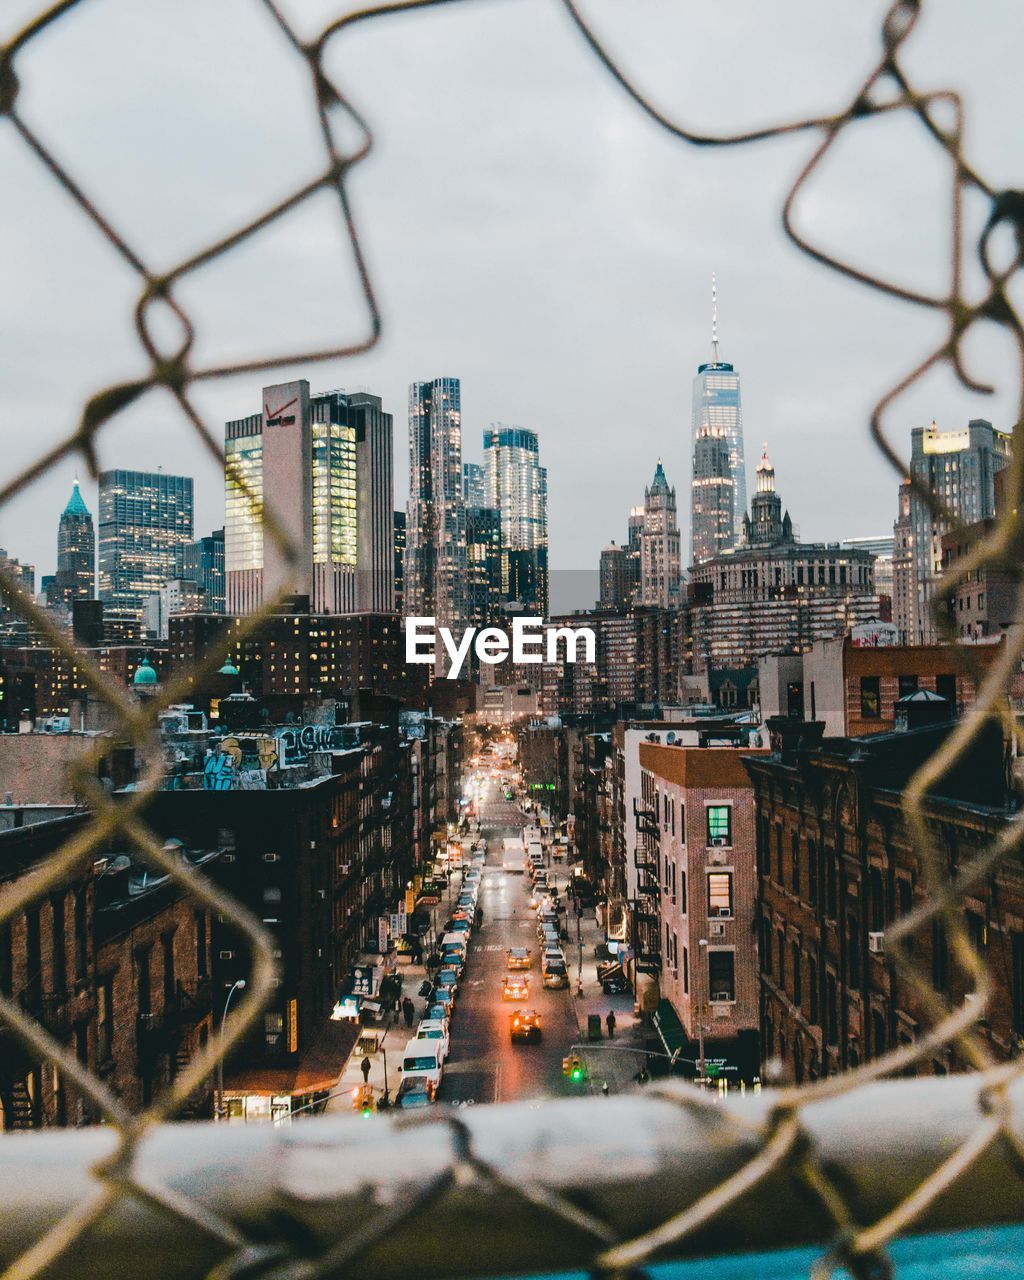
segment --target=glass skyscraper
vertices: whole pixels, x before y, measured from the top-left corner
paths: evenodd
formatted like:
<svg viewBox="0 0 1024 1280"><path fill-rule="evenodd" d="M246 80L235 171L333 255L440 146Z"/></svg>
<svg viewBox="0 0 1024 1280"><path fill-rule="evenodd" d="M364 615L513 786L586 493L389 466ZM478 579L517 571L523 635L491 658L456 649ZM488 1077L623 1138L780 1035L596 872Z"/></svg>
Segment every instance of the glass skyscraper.
<svg viewBox="0 0 1024 1280"><path fill-rule="evenodd" d="M193 480L187 477L113 469L99 476L99 596L104 604L104 619L114 628L132 634L141 624L147 598L176 575L179 548L193 540Z"/></svg>
<svg viewBox="0 0 1024 1280"><path fill-rule="evenodd" d="M719 360L717 324L717 290L713 281L712 360L699 366L692 388L692 426L693 472L691 492L691 564L699 564L742 541L744 518L747 504L740 378L733 365Z"/></svg>
<svg viewBox="0 0 1024 1280"><path fill-rule="evenodd" d="M495 424L484 432L484 463L487 473L488 505L500 511L502 551L502 595L507 602L516 601L535 608L545 617L548 612L548 529L547 470L539 464L539 440L536 432L518 427Z"/></svg>

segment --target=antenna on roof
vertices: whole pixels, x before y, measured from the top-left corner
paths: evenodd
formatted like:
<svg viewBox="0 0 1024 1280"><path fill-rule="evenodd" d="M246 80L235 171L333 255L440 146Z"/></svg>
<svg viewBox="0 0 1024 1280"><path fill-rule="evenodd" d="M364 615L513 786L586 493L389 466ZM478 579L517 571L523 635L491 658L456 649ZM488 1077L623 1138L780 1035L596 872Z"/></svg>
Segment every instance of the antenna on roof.
<svg viewBox="0 0 1024 1280"><path fill-rule="evenodd" d="M717 305L717 285L716 276L713 272L712 279L712 355L713 363L718 364L718 328Z"/></svg>

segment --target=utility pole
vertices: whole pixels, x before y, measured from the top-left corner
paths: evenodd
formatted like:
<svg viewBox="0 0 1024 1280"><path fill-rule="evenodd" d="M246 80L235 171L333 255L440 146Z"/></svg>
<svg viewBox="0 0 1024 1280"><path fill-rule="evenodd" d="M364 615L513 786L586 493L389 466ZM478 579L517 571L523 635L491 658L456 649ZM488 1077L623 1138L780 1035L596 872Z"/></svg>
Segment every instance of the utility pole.
<svg viewBox="0 0 1024 1280"><path fill-rule="evenodd" d="M216 1118L221 1121L224 1117L223 1097L224 1089L224 1027L232 997L236 991L244 990L246 986L246 979L238 979L231 987L227 994L223 1010L219 1033L221 1044L221 1051L218 1057L217 1082L217 1093L215 1111Z"/></svg>

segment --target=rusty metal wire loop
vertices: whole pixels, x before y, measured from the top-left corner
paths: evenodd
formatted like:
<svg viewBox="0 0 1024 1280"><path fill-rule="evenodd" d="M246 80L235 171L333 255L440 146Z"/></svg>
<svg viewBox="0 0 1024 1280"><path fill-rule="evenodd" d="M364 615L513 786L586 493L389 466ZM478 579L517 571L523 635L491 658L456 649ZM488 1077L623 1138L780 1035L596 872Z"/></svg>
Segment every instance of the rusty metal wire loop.
<svg viewBox="0 0 1024 1280"><path fill-rule="evenodd" d="M996 716L1021 741L1007 702L1008 683L1024 657L1024 628L1014 629L989 672L978 674L978 700L939 752L920 769L904 795L904 818L927 873L928 899L889 929L894 965L933 1016L920 1038L845 1075L783 1091L766 1123L744 1134L752 1152L748 1161L702 1201L633 1240L618 1240L608 1224L546 1187L511 1183L474 1153L465 1127L451 1119L451 1163L417 1195L374 1216L339 1251L319 1259L297 1257L281 1246L252 1241L195 1201L144 1179L134 1167L138 1143L154 1124L172 1115L253 1025L271 993L274 970L270 938L260 922L157 839L144 822L146 803L162 781L156 733L160 712L188 697L191 681L213 674L227 657L228 640L213 644L198 664L142 707L73 644L48 613L20 594L10 572L0 562L0 587L28 623L77 668L87 688L116 714L122 738L150 762L136 792L115 802L95 781L100 743L71 769L75 785L87 796L92 818L34 875L23 880L0 906L0 926L72 876L114 837L243 934L252 951L253 977L222 1038L215 1039L141 1116L130 1116L102 1082L13 1000L0 995L0 1017L31 1053L55 1066L117 1131L117 1147L95 1170L91 1195L19 1259L0 1280L32 1280L74 1249L75 1242L123 1197L134 1197L188 1223L226 1248L229 1257L210 1274L218 1280L306 1280L347 1272L396 1225L445 1194L459 1179L478 1178L594 1238L594 1277L633 1277L674 1243L715 1221L724 1209L780 1169L790 1170L835 1223L835 1238L812 1272L823 1279L842 1266L859 1276L885 1276L891 1269L885 1246L908 1228L995 1143L1006 1147L1024 1179L1024 1152L1012 1130L1008 1088L1024 1065L994 1063L973 1028L991 990L986 968L971 944L960 907L965 893L1021 848L1024 831L1018 823L951 876L925 811L927 792L956 764L987 720ZM83 406L73 431L0 488L0 507L66 457L77 452L95 478L97 439L107 423L155 389L166 388L209 455L224 466L223 448L189 397L193 384L285 365L354 357L372 349L381 334L381 316L347 189L348 176L373 148L373 126L324 67L333 40L354 26L456 0L402 0L346 12L305 44L274 0L260 0L293 55L305 63L325 156L322 171L245 224L176 265L157 270L142 256L19 109L18 55L83 0L62 0L41 11L0 50L0 116L51 176L57 187L139 278L134 329L150 367L146 377L105 387ZM946 315L943 341L881 398L870 414L870 436L902 479L910 470L885 433L890 411L911 386L942 364L977 395L991 391L966 368L963 343L976 326L990 321L1013 336L1018 360L1018 418L1024 416L1024 328L1009 293L1024 258L1024 193L996 190L963 152L964 107L958 93L914 87L900 59L924 9L923 0L895 0L882 21L880 56L846 104L830 113L722 135L673 118L657 105L609 49L577 0L562 0L567 16L599 64L642 113L682 143L698 147L742 146L790 135L814 136L813 148L789 189L780 216L785 233L801 252L831 271L904 303ZM335 194L360 285L365 327L361 339L319 350L274 352L205 367L193 364L195 325L175 294L180 283L327 189ZM941 295L912 290L829 253L800 230L801 201L839 138L865 120L910 113L948 163L952 244L948 279ZM905 1067L951 1045L985 1075L977 1126L902 1203L877 1223L859 1223L841 1191L822 1168L800 1118L806 1102L847 1091ZM937 623L946 627L944 604L966 576L982 568L1001 569L1019 583L1017 617L1024 617L1024 532L1015 512L1024 509L1024 451L1017 449L1011 464L1011 512L974 544L936 596ZM976 984L975 1006L950 1009L899 943L937 920L945 928L954 960ZM967 245L962 209L968 192L989 201L990 216L975 246ZM707 1096L677 1085L656 1091L718 1124L723 1116ZM176 349L162 351L150 328L153 307L168 307L181 329ZM964 254L972 247L985 280L984 296L973 302L963 294ZM262 511L265 532L292 566L297 554L271 511ZM1004 226L1012 230L1016 251L1008 266L993 265L993 237ZM911 487L933 512L968 536L936 494L914 478ZM232 643L255 631L286 592L245 621ZM339 112L358 137L347 151L338 146L335 120ZM259 498L243 489L251 509Z"/></svg>

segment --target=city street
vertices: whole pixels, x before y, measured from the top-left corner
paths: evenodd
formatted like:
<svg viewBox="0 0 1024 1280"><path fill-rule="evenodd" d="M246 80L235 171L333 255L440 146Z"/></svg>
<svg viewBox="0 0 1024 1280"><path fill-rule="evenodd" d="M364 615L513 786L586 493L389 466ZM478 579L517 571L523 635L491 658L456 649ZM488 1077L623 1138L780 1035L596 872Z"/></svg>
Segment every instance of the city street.
<svg viewBox="0 0 1024 1280"><path fill-rule="evenodd" d="M525 821L517 804L506 802L496 781L488 779L482 804L481 833L489 843L480 896L484 924L473 934L452 1028L452 1047L441 1094L443 1102L486 1102L536 1099L579 1092L579 1086L572 1086L562 1077L562 1058L579 1035L573 1001L569 989L548 991L542 987L535 914L529 907L530 879L525 875L507 873L501 869L503 838L520 835ZM511 1044L508 1024L515 1004L502 998L502 988L507 972L506 953L512 946L528 946L532 952L529 1006L541 1015L543 1036L540 1044ZM570 972L574 972L570 951Z"/></svg>

